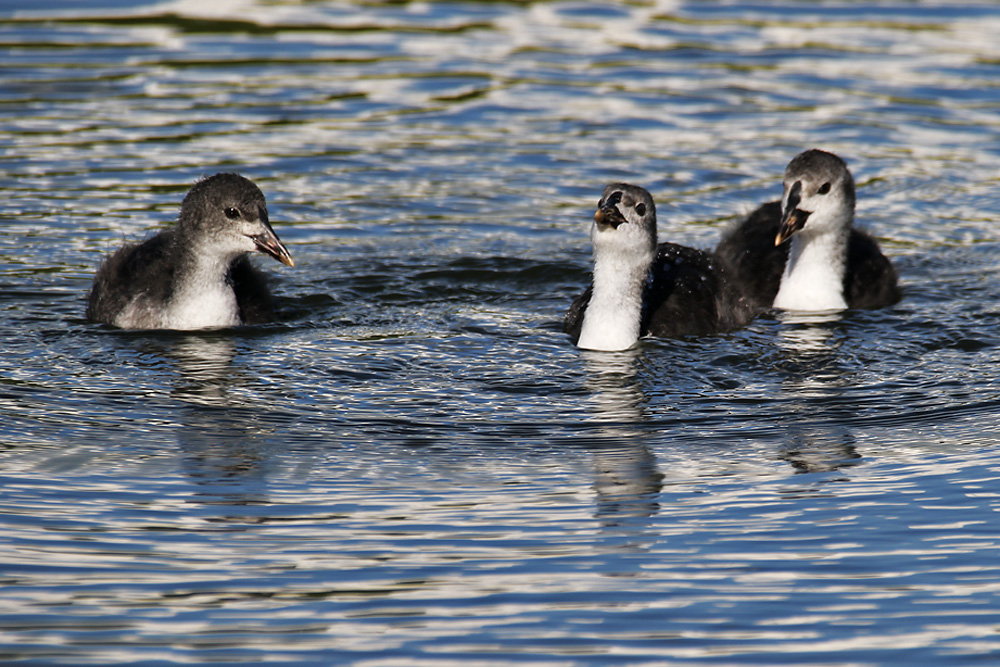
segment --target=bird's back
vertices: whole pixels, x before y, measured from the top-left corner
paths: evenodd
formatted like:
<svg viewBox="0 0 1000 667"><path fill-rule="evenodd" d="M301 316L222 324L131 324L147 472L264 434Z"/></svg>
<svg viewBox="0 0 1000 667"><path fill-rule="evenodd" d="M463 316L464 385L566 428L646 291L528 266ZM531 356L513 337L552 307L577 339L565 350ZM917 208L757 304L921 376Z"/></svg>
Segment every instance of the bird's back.
<svg viewBox="0 0 1000 667"><path fill-rule="evenodd" d="M762 309L770 309L778 291L789 250L787 243L776 247L774 242L781 223L781 202L777 201L764 204L745 219L725 232L715 251L716 256L725 267L734 283L739 286L748 302Z"/></svg>
<svg viewBox="0 0 1000 667"><path fill-rule="evenodd" d="M650 270L650 276L644 292L641 334L659 337L679 337L691 335L702 335L730 331L748 323L759 310L745 300L741 292L735 288L724 267L710 253L671 243L660 243L657 248L657 255ZM591 285L572 302L564 318L563 329L576 342L579 338L584 318L593 290Z"/></svg>
<svg viewBox="0 0 1000 667"><path fill-rule="evenodd" d="M666 337L709 334L730 331L745 324L753 317L754 311L733 286L724 266L710 253L671 243L660 243L644 299L645 307L642 330L644 334Z"/></svg>
<svg viewBox="0 0 1000 667"><path fill-rule="evenodd" d="M268 285L267 277L262 271L255 267L247 255L234 260L230 268L229 279L235 293L241 321L246 325L251 325L268 323L274 321L273 300Z"/></svg>
<svg viewBox="0 0 1000 667"><path fill-rule="evenodd" d="M874 238L866 232L856 229L852 231L848 251L848 272L845 278L845 300L850 308L875 309L892 305L900 301L902 295L899 287L897 274L889 259L884 256Z"/></svg>
<svg viewBox="0 0 1000 667"><path fill-rule="evenodd" d="M138 300L154 303L166 303L171 296L176 268L170 259L169 248L171 241L171 232L162 232L141 242L126 244L104 260L96 273L89 296L86 316L93 321L114 324L121 314Z"/></svg>

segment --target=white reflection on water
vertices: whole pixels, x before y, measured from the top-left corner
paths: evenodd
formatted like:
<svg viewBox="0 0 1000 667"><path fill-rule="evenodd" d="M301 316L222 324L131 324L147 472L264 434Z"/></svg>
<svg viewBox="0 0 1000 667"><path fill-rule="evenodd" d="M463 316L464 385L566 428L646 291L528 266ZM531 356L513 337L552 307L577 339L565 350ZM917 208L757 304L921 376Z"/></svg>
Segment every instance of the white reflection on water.
<svg viewBox="0 0 1000 667"><path fill-rule="evenodd" d="M271 406L248 402L243 392L254 380L257 371L247 367L245 358L238 361L239 352L233 330L194 333L160 332L115 332L108 336L115 343L111 355L123 361L133 354L148 368L158 368L166 385L162 388L171 403L150 406L139 388L122 394L121 416L131 427L136 446L166 447L161 453L177 451L185 473L197 483L215 488L223 502L239 504L265 501L266 481L272 458L267 441L274 431L261 418ZM107 461L110 452L105 452L99 458ZM44 466L50 470L55 462L49 461ZM111 443L104 446L113 451Z"/></svg>
<svg viewBox="0 0 1000 667"><path fill-rule="evenodd" d="M590 392L586 399L592 416L590 420L601 424L610 436L637 437L644 431L638 428L644 418L643 405L645 398L637 379L636 358L640 351L636 348L627 351L610 353L581 350L585 374L585 386Z"/></svg>
<svg viewBox="0 0 1000 667"><path fill-rule="evenodd" d="M224 405L228 399L230 387L240 379L232 364L237 353L235 342L227 335L215 336L210 334L181 336L169 342L164 352L175 365L180 377L174 390L173 395L182 400L209 405Z"/></svg>
<svg viewBox="0 0 1000 667"><path fill-rule="evenodd" d="M782 311L777 317L783 325L779 332L777 344L791 356L802 357L832 355L836 350L837 342L834 325L842 320L843 311L806 312L802 311Z"/></svg>
<svg viewBox="0 0 1000 667"><path fill-rule="evenodd" d="M586 375L585 386L589 392L587 399L591 415L588 422L598 426L592 452L598 518L609 523L628 517L651 516L658 511L657 495L660 490L663 476L658 469L655 456L650 449L651 433L644 423L643 405L646 399L636 378L636 357L640 352L634 348L627 351L614 353L581 351Z"/></svg>
<svg viewBox="0 0 1000 667"><path fill-rule="evenodd" d="M861 456L857 451L852 429L842 419L834 419L828 416L849 408L851 398L848 392L855 371L840 358L845 336L842 331L843 311L817 312L784 311L778 314L779 327L776 343L792 369L782 384L785 434L778 455L791 464L797 472L830 472L856 463Z"/></svg>

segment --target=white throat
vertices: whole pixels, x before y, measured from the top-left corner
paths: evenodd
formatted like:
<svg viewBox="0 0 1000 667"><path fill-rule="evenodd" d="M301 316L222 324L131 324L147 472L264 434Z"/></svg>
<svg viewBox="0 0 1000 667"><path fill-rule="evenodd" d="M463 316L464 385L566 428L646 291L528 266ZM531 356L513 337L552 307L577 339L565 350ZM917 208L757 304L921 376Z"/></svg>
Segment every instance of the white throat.
<svg viewBox="0 0 1000 667"><path fill-rule="evenodd" d="M580 336L577 344L579 348L603 351L618 351L628 349L637 342L641 332L641 322L644 292L649 275L649 269L654 257L653 252L644 250L638 253L633 249L614 247L602 248L595 243L595 256L592 294L584 314ZM597 232L602 233L621 233L617 232Z"/></svg>
<svg viewBox="0 0 1000 667"><path fill-rule="evenodd" d="M806 229L792 236L790 249L778 292L772 306L777 309L808 311L842 310L847 308L844 292L844 280L849 227L845 229L811 233Z"/></svg>
<svg viewBox="0 0 1000 667"><path fill-rule="evenodd" d="M192 329L235 326L241 324L235 293L232 287L227 281L227 274L232 257L213 255L209 252L199 255L185 272L177 276L179 283L178 288L170 300L165 319L164 325L173 329Z"/></svg>

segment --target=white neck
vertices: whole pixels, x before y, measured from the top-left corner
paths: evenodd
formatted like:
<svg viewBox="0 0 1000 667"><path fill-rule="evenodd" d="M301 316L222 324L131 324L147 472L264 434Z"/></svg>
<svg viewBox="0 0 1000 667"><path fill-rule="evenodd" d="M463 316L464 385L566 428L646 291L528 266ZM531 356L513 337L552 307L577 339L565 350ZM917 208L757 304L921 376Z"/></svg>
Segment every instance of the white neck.
<svg viewBox="0 0 1000 667"><path fill-rule="evenodd" d="M772 307L785 310L817 311L828 310L842 310L847 308L843 289L849 228L818 233L810 233L807 229L791 237L791 246L778 292Z"/></svg>
<svg viewBox="0 0 1000 667"><path fill-rule="evenodd" d="M191 263L176 276L179 283L177 290L170 300L164 324L170 329L192 329L234 326L241 324L235 293L232 287L226 280L229 266L233 258L209 253L202 253L191 259Z"/></svg>
<svg viewBox="0 0 1000 667"><path fill-rule="evenodd" d="M627 349L636 343L640 335L643 297L653 255L646 253L636 256L635 252L618 252L614 249L599 250L595 248L595 259L592 294L584 314L578 346L584 349L607 351L618 351Z"/></svg>

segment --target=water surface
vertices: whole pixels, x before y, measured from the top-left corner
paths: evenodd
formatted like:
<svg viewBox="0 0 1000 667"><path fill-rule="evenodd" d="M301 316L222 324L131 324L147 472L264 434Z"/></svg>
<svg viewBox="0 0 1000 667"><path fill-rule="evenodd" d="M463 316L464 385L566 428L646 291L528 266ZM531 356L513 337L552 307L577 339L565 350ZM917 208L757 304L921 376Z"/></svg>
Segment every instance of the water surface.
<svg viewBox="0 0 1000 667"><path fill-rule="evenodd" d="M1000 498L997 191L1000 180L1000 10L992 3L812 2L65 2L45 0L27 8L0 3L0 337L0 658L34 664L674 665L895 665L990 664L1000 658ZM897 307L830 318L765 317L733 335L647 342L626 353L579 352L560 331L561 314L589 279L589 217L605 183L621 179L646 186L658 201L660 238L710 248L726 225L780 193L780 175L791 156L816 145L844 156L858 181L859 221L875 233L903 277L905 298ZM263 188L276 229L297 260L294 270L260 260L273 276L282 321L267 326L195 333L119 331L83 320L88 283L104 251L170 223L192 182L216 171L240 171Z"/></svg>

